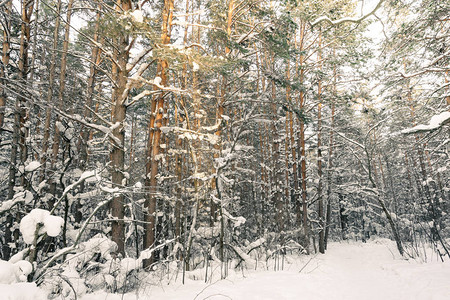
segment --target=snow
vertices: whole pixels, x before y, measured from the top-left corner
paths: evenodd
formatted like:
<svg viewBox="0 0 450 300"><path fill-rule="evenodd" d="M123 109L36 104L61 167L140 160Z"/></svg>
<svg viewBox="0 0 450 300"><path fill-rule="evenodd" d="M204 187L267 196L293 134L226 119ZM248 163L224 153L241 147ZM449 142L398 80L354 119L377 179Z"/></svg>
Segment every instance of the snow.
<svg viewBox="0 0 450 300"><path fill-rule="evenodd" d="M5 284L12 284L27 281L27 275L31 273L32 269L32 265L28 261L20 260L15 263L7 261L0 260L0 285ZM1 291L0 294L1 296Z"/></svg>
<svg viewBox="0 0 450 300"><path fill-rule="evenodd" d="M420 299L450 299L450 286L448 282L450 275L450 264L437 262L422 263L412 260L408 261L399 258L395 251L395 245L390 241L382 240L366 244L354 243L330 243L326 255L296 256L287 256L283 271L273 271L273 259L267 270L246 270L235 272L230 271L228 279L222 280L215 279L205 284L200 272L196 272L201 276L196 276L197 280L187 279L185 285L181 284L180 274L178 280L167 285L142 286L139 294L133 293L117 295L100 292L83 296L81 300L102 299L106 300L165 299L288 299L367 299L399 300ZM257 262L262 266L265 262Z"/></svg>
<svg viewBox="0 0 450 300"><path fill-rule="evenodd" d="M207 132L216 131L220 128L221 122L217 122L215 125L211 126L202 126L202 130L209 131Z"/></svg>
<svg viewBox="0 0 450 300"><path fill-rule="evenodd" d="M39 168L41 165L39 161L34 161L30 162L26 167L25 165L25 172L32 172Z"/></svg>
<svg viewBox="0 0 450 300"><path fill-rule="evenodd" d="M160 85L162 81L161 77L157 76L158 77L155 77L153 81L155 83L153 84Z"/></svg>
<svg viewBox="0 0 450 300"><path fill-rule="evenodd" d="M144 20L142 10L134 10L131 14L133 21L139 23L143 23Z"/></svg>
<svg viewBox="0 0 450 300"><path fill-rule="evenodd" d="M55 237L59 235L61 231L64 221L61 217L49 215L50 216L45 217L44 222L44 227L48 235L52 237Z"/></svg>
<svg viewBox="0 0 450 300"><path fill-rule="evenodd" d="M20 203L30 204L33 199L33 194L29 191L25 190L17 193L14 195L12 200L8 200L1 203L0 208L0 213L2 213L10 209L17 204Z"/></svg>
<svg viewBox="0 0 450 300"><path fill-rule="evenodd" d="M45 292L37 287L35 283L31 283L21 282L22 283L8 284L0 284L0 294L2 300L47 300L47 296Z"/></svg>
<svg viewBox="0 0 450 300"><path fill-rule="evenodd" d="M421 124L411 128L407 129L401 131L401 133L406 134L417 133L435 130L447 123L450 122L450 113L449 111L445 111L432 117L431 118L428 125Z"/></svg>
<svg viewBox="0 0 450 300"><path fill-rule="evenodd" d="M108 260L112 259L111 252L117 251L117 245L110 240L100 235L98 235L86 242L80 244L79 248L82 252L82 255L76 255L70 256L74 259L69 263L73 266L82 265L92 259L95 254L100 253L104 258Z"/></svg>
<svg viewBox="0 0 450 300"><path fill-rule="evenodd" d="M200 66L195 62L193 62L193 71L196 72L200 69Z"/></svg>
<svg viewBox="0 0 450 300"><path fill-rule="evenodd" d="M20 231L23 237L24 241L28 244L32 244L34 240L36 229L36 225L40 224L44 226L39 230L39 234L46 233L50 236L54 237L60 234L62 225L63 225L64 221L61 217L55 216L50 215L49 211L42 209L33 209L30 213L23 217L20 223Z"/></svg>

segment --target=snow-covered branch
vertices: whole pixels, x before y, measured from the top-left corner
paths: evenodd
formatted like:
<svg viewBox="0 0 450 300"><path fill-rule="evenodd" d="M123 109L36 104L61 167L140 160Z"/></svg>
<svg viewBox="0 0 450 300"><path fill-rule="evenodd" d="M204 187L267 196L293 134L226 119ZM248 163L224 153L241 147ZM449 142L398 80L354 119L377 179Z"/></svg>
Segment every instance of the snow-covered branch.
<svg viewBox="0 0 450 300"><path fill-rule="evenodd" d="M359 18L349 17L342 18L337 20L332 20L327 16L322 16L318 18L314 21L309 24L313 27L323 22L326 22L331 25L334 26L344 23L350 22L351 23L359 23L375 13L381 6L384 1L385 0L380 0L373 10Z"/></svg>
<svg viewBox="0 0 450 300"><path fill-rule="evenodd" d="M334 132L345 140L357 146L362 149L365 149L365 146L361 144L354 140L347 137L343 134L337 131L334 131ZM330 127L327 126L323 126L328 128Z"/></svg>
<svg viewBox="0 0 450 300"><path fill-rule="evenodd" d="M112 134L113 130L118 127L120 123L111 124L111 126L109 127L88 122L88 121L83 118L79 115L71 115L66 113L61 110L57 109L54 110L60 115L84 125L87 127L97 130L103 133L111 139L118 147L122 147L122 145L121 141L117 137Z"/></svg>
<svg viewBox="0 0 450 300"><path fill-rule="evenodd" d="M450 54L450 50L448 50L448 51L437 57L432 61L425 67L420 71L414 73L410 73L400 72L400 75L405 78L409 78L414 77L421 75L425 73L436 72L445 72L449 70L448 65L447 67L439 68L432 68L433 64L434 65L441 60L449 56Z"/></svg>
<svg viewBox="0 0 450 300"><path fill-rule="evenodd" d="M450 123L450 113L448 110L437 115L435 115L430 119L429 124L425 125L423 124L415 126L411 128L402 130L401 133L406 135L407 134L420 133L433 131L440 128L448 123Z"/></svg>
<svg viewBox="0 0 450 300"><path fill-rule="evenodd" d="M70 191L77 186L81 184L86 180L92 177L96 177L98 174L96 170L92 171L86 171L82 173L79 179L71 184L65 188L61 196L58 200L54 205L53 209L50 212L50 214L54 214L53 213L61 202L67 195L69 191Z"/></svg>

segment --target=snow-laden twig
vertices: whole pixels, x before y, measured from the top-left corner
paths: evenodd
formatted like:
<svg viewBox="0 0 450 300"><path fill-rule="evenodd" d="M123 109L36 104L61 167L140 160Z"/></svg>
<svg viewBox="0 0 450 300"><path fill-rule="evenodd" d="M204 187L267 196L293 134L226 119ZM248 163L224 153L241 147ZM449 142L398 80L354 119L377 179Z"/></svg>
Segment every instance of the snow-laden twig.
<svg viewBox="0 0 450 300"><path fill-rule="evenodd" d="M57 208L58 206L64 199L71 190L81 184L86 180L92 177L98 176L97 175L97 171L95 170L93 171L87 171L81 174L80 178L76 181L71 184L65 188L62 194L58 200L54 205L53 209L50 212L50 214L54 214L53 213Z"/></svg>
<svg viewBox="0 0 450 300"><path fill-rule="evenodd" d="M439 114L435 115L430 119L429 124L425 125L423 124L415 126L411 128L402 130L401 133L407 135L407 134L420 133L433 131L438 129L450 122L450 111L446 111Z"/></svg>
<svg viewBox="0 0 450 300"><path fill-rule="evenodd" d="M85 126L96 130L103 133L113 141L116 146L121 147L122 147L122 144L119 138L113 135L113 130L117 128L120 124L121 123L117 122L109 127L92 123L89 122L79 115L71 115L66 113L61 110L55 108L55 112L60 115L84 125Z"/></svg>
<svg viewBox="0 0 450 300"><path fill-rule="evenodd" d="M337 131L334 131L334 132L345 140L357 146L362 149L366 148L361 144L354 140ZM329 126L325 126L323 127L327 127Z"/></svg>
<svg viewBox="0 0 450 300"><path fill-rule="evenodd" d="M240 36L238 40L235 42L239 44L246 40L252 33L256 30L257 26L264 24L269 24L272 22L265 21L261 21L253 26L248 32Z"/></svg>
<svg viewBox="0 0 450 300"><path fill-rule="evenodd" d="M133 57L129 63L127 63L126 68L127 70L125 71L129 72L146 56L149 52L153 50L153 47L149 47L151 48L145 48L139 53L135 56Z"/></svg>
<svg viewBox="0 0 450 300"><path fill-rule="evenodd" d="M314 21L309 24L313 27L320 23L325 22L326 22L331 25L334 26L344 23L350 22L351 23L359 23L375 13L381 6L381 5L384 1L385 0L380 0L376 6L370 12L363 16L358 18L352 17L347 17L336 20L332 20L327 16L322 16L318 18Z"/></svg>
<svg viewBox="0 0 450 300"><path fill-rule="evenodd" d="M158 250L162 248L175 241L176 241L176 238L168 240L167 240L163 243L155 247L150 249L151 248L142 251L139 257L136 261L136 265L138 266L142 265L143 261L143 260L151 258L153 253Z"/></svg>
<svg viewBox="0 0 450 300"><path fill-rule="evenodd" d="M405 78L409 78L421 75L428 72L443 72L448 71L448 65L447 67L439 68L433 68L431 67L444 58L449 56L450 54L450 50L448 50L448 51L437 57L432 61L425 67L420 71L414 73L410 73L400 72L400 75Z"/></svg>
<svg viewBox="0 0 450 300"><path fill-rule="evenodd" d="M4 213L8 211L16 205L20 203L27 203L28 200L32 202L33 196L30 191L23 191L25 192L21 192L14 195L13 199L2 202L0 206L0 216Z"/></svg>
<svg viewBox="0 0 450 300"><path fill-rule="evenodd" d="M188 94L189 92L190 91L170 86L165 86L161 85L159 81L155 79L156 80L148 80L142 77L138 74L136 74L129 78L131 81L142 84L147 84L153 86L157 88L157 90L145 90L133 97L132 97L130 102L126 102L125 105L128 106L144 97L159 93L165 92L169 92L177 94Z"/></svg>

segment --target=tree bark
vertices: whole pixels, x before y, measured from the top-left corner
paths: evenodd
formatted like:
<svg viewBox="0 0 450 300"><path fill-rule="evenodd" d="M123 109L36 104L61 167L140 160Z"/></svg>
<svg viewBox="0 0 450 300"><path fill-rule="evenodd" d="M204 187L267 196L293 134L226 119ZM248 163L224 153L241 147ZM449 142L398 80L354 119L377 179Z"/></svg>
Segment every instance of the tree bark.
<svg viewBox="0 0 450 300"><path fill-rule="evenodd" d="M59 109L62 110L65 102L63 98L64 98L64 94L66 81L67 61L68 50L71 18L72 12L73 0L69 0L67 10L67 14L65 28L61 61L60 73L58 95L58 100L57 104ZM54 128L54 138L52 146L51 171L52 170L56 173L56 165L59 151L60 143L60 131L59 127L55 125ZM50 185L50 192L52 195L56 195L56 183L54 180ZM60 121L59 115L56 122Z"/></svg>
<svg viewBox="0 0 450 300"><path fill-rule="evenodd" d="M289 222L290 218L289 204L291 197L292 193L290 185L290 173L289 167L290 163L289 158L290 160L289 153L290 144L289 127L290 123L288 115L289 115L289 112L286 112L285 121L285 150L284 148L285 154L285 208L287 212L288 217L287 222ZM286 65L286 80L289 82L286 86L286 102L290 104L290 71L289 60Z"/></svg>
<svg viewBox="0 0 450 300"><path fill-rule="evenodd" d="M147 210L145 217L146 224L144 238L144 248L146 249L155 246L156 236L156 208L158 193L158 184L157 180L161 137L161 127L163 122L164 104L164 95L163 93L152 101L152 114L156 117L150 118L149 125L149 134L147 148L146 180L145 184L148 189L146 197L145 206ZM165 0L162 16L162 27L161 40L163 45L170 44L170 39L172 23L174 4L174 0ZM158 63L158 74L161 79L161 85L166 86L168 82L167 75L168 61L161 59ZM154 261L154 254L152 257L144 261L144 267L149 267Z"/></svg>
<svg viewBox="0 0 450 300"><path fill-rule="evenodd" d="M278 117L277 117L276 94L276 89L275 82L276 81L272 80L271 85L271 98L272 102L271 106L272 110L272 122L271 126L272 140L272 180L273 184L272 195L272 202L275 206L275 211L276 223L278 232L283 232L285 223L284 225L285 220L284 213L284 207L281 190L282 188L281 184L282 182L281 178L280 178L282 171L280 167L280 145L279 136L277 127L277 123Z"/></svg>
<svg viewBox="0 0 450 300"><path fill-rule="evenodd" d="M114 88L112 96L112 124L121 124L113 130L112 134L121 144L115 144L112 140L113 146L110 154L111 160L111 170L112 182L115 187L121 187L125 184L124 179L124 165L125 159L124 150L125 134L124 123L126 116L126 107L125 103L129 92L126 86L128 81L127 65L129 58L129 35L121 32L115 41L114 59L117 64L113 64L113 75L116 85ZM112 233L111 231L112 240L118 245L117 252L125 255L124 214L124 195L120 192L113 195L111 206L111 211L112 217L117 220L112 221ZM132 10L132 5L131 0L117 0L116 5L117 14Z"/></svg>
<svg viewBox="0 0 450 300"><path fill-rule="evenodd" d="M300 168L301 177L302 197L302 222L306 245L304 245L309 253L309 227L308 222L307 199L307 188L306 159L305 136L305 127L304 120L300 119L299 141L300 151L300 159L301 163ZM299 95L299 99L300 111L303 112L305 104L305 98L303 86L304 82L304 72L305 74L304 66L304 61L305 57L302 51L301 51L299 65L300 69L299 80L301 87ZM300 26L300 50L303 49L303 45L305 33L306 24L303 22Z"/></svg>
<svg viewBox="0 0 450 300"><path fill-rule="evenodd" d="M322 98L322 81L319 73L317 98L318 102L317 111L318 124L317 143L317 157L318 179L319 180L317 190L318 203L319 229L319 253L325 253L325 221L323 200L322 189L322 153L321 149L322 145L321 137L322 125ZM321 51L322 43L322 34L319 28L318 49L318 56L319 72L323 71L322 70L321 62L322 58L322 49Z"/></svg>
<svg viewBox="0 0 450 300"><path fill-rule="evenodd" d="M52 101L55 76L56 62L59 34L60 21L61 9L61 0L58 0L56 6L56 16L54 32L53 37L53 42L51 52L51 56L49 74L47 96L47 101L46 116L44 126L44 132L42 141L42 145L41 156L40 161L42 166L40 180L41 182L45 180L46 176L46 167L48 156L49 156L47 152L49 143L50 132L53 102ZM50 209L53 209L53 204L50 202ZM53 179L53 176L48 177Z"/></svg>
<svg viewBox="0 0 450 300"><path fill-rule="evenodd" d="M328 158L327 175L327 196L326 219L326 224L324 241L325 251L327 248L327 244L329 235L329 231L331 222L331 206L332 184L333 157L334 137L334 133L335 111L335 99L332 99L331 110L331 120L330 129ZM337 96L336 91L336 66L333 69L333 96L335 97Z"/></svg>
<svg viewBox="0 0 450 300"><path fill-rule="evenodd" d="M28 118L28 110L26 106L26 98L20 95L16 99L14 116L15 122L14 126L13 139L11 149L11 161L9 173L8 198L11 199L14 195L14 188L16 181L17 156L19 155L20 162L23 166L28 156L27 150L26 139L28 131L24 124ZM21 6L21 32L20 39L19 62L18 70L20 82L24 91L28 87L27 76L29 70L28 55L31 31L31 18L34 7L34 0L23 0ZM21 185L25 186L25 178L24 174L20 174L21 181Z"/></svg>
<svg viewBox="0 0 450 300"><path fill-rule="evenodd" d="M87 87L85 103L86 107L84 111L84 117L88 118L92 115L90 110L92 107L92 103L94 95L95 86L96 82L97 68L101 61L101 50L97 45L92 45L91 56L91 61L89 71L89 77ZM88 142L90 138L91 128L82 127L81 132L79 143L80 161L79 159L80 169L85 171L88 164L89 155L88 157ZM101 4L99 4L97 12L96 20L93 38L94 42L99 42L99 32L101 13Z"/></svg>
<svg viewBox="0 0 450 300"><path fill-rule="evenodd" d="M3 86L5 86L7 82L7 68L9 64L10 56L10 45L11 17L12 1L5 4L4 11L6 25L3 31L2 54L2 64L0 67L0 78L1 76L0 83L1 83L0 88L0 144L1 144L3 133L4 120L6 103L7 94Z"/></svg>

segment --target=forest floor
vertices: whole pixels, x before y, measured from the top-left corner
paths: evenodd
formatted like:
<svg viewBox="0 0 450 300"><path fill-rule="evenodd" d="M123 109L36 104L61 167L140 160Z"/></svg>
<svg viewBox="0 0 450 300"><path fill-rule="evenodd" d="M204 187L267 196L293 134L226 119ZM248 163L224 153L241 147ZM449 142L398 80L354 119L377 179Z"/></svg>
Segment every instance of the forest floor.
<svg viewBox="0 0 450 300"><path fill-rule="evenodd" d="M285 256L283 270L274 271L273 259L266 268L255 270L241 270L237 272L230 272L226 280L219 280L213 276L206 284L203 277L204 271L198 270L187 275L186 284L182 285L180 276L175 280L173 275L168 285L166 280L159 281L152 279L153 285L142 282L140 292L121 295L98 292L77 298L81 300L104 300L197 299L232 299L236 300L261 299L306 299L310 300L321 299L333 300L342 299L365 299L426 300L450 299L450 262L440 263L436 256L427 256L427 262L401 259L396 251L394 243L386 240L379 240L374 242L364 243L331 243L325 255L297 256ZM21 295L10 295L12 300L37 299L23 290ZM220 275L220 268L212 269L216 277ZM166 282L158 284L154 282Z"/></svg>
<svg viewBox="0 0 450 300"><path fill-rule="evenodd" d="M273 271L273 266L267 270L249 271L233 273L225 280L213 280L209 285L200 280L189 280L184 286L180 283L172 283L166 286L153 287L142 292L139 296L128 294L123 297L103 293L84 297L80 300L96 300L101 299L110 300L185 299L246 299L307 299L311 300L318 299L334 300L339 299L381 299L385 300L392 299L399 300L450 299L450 262L442 263L438 261L436 257L427 257L428 263L409 260L400 259L393 242L385 240L380 240L375 242L365 243L331 243L325 255L294 257L286 257L283 271Z"/></svg>

